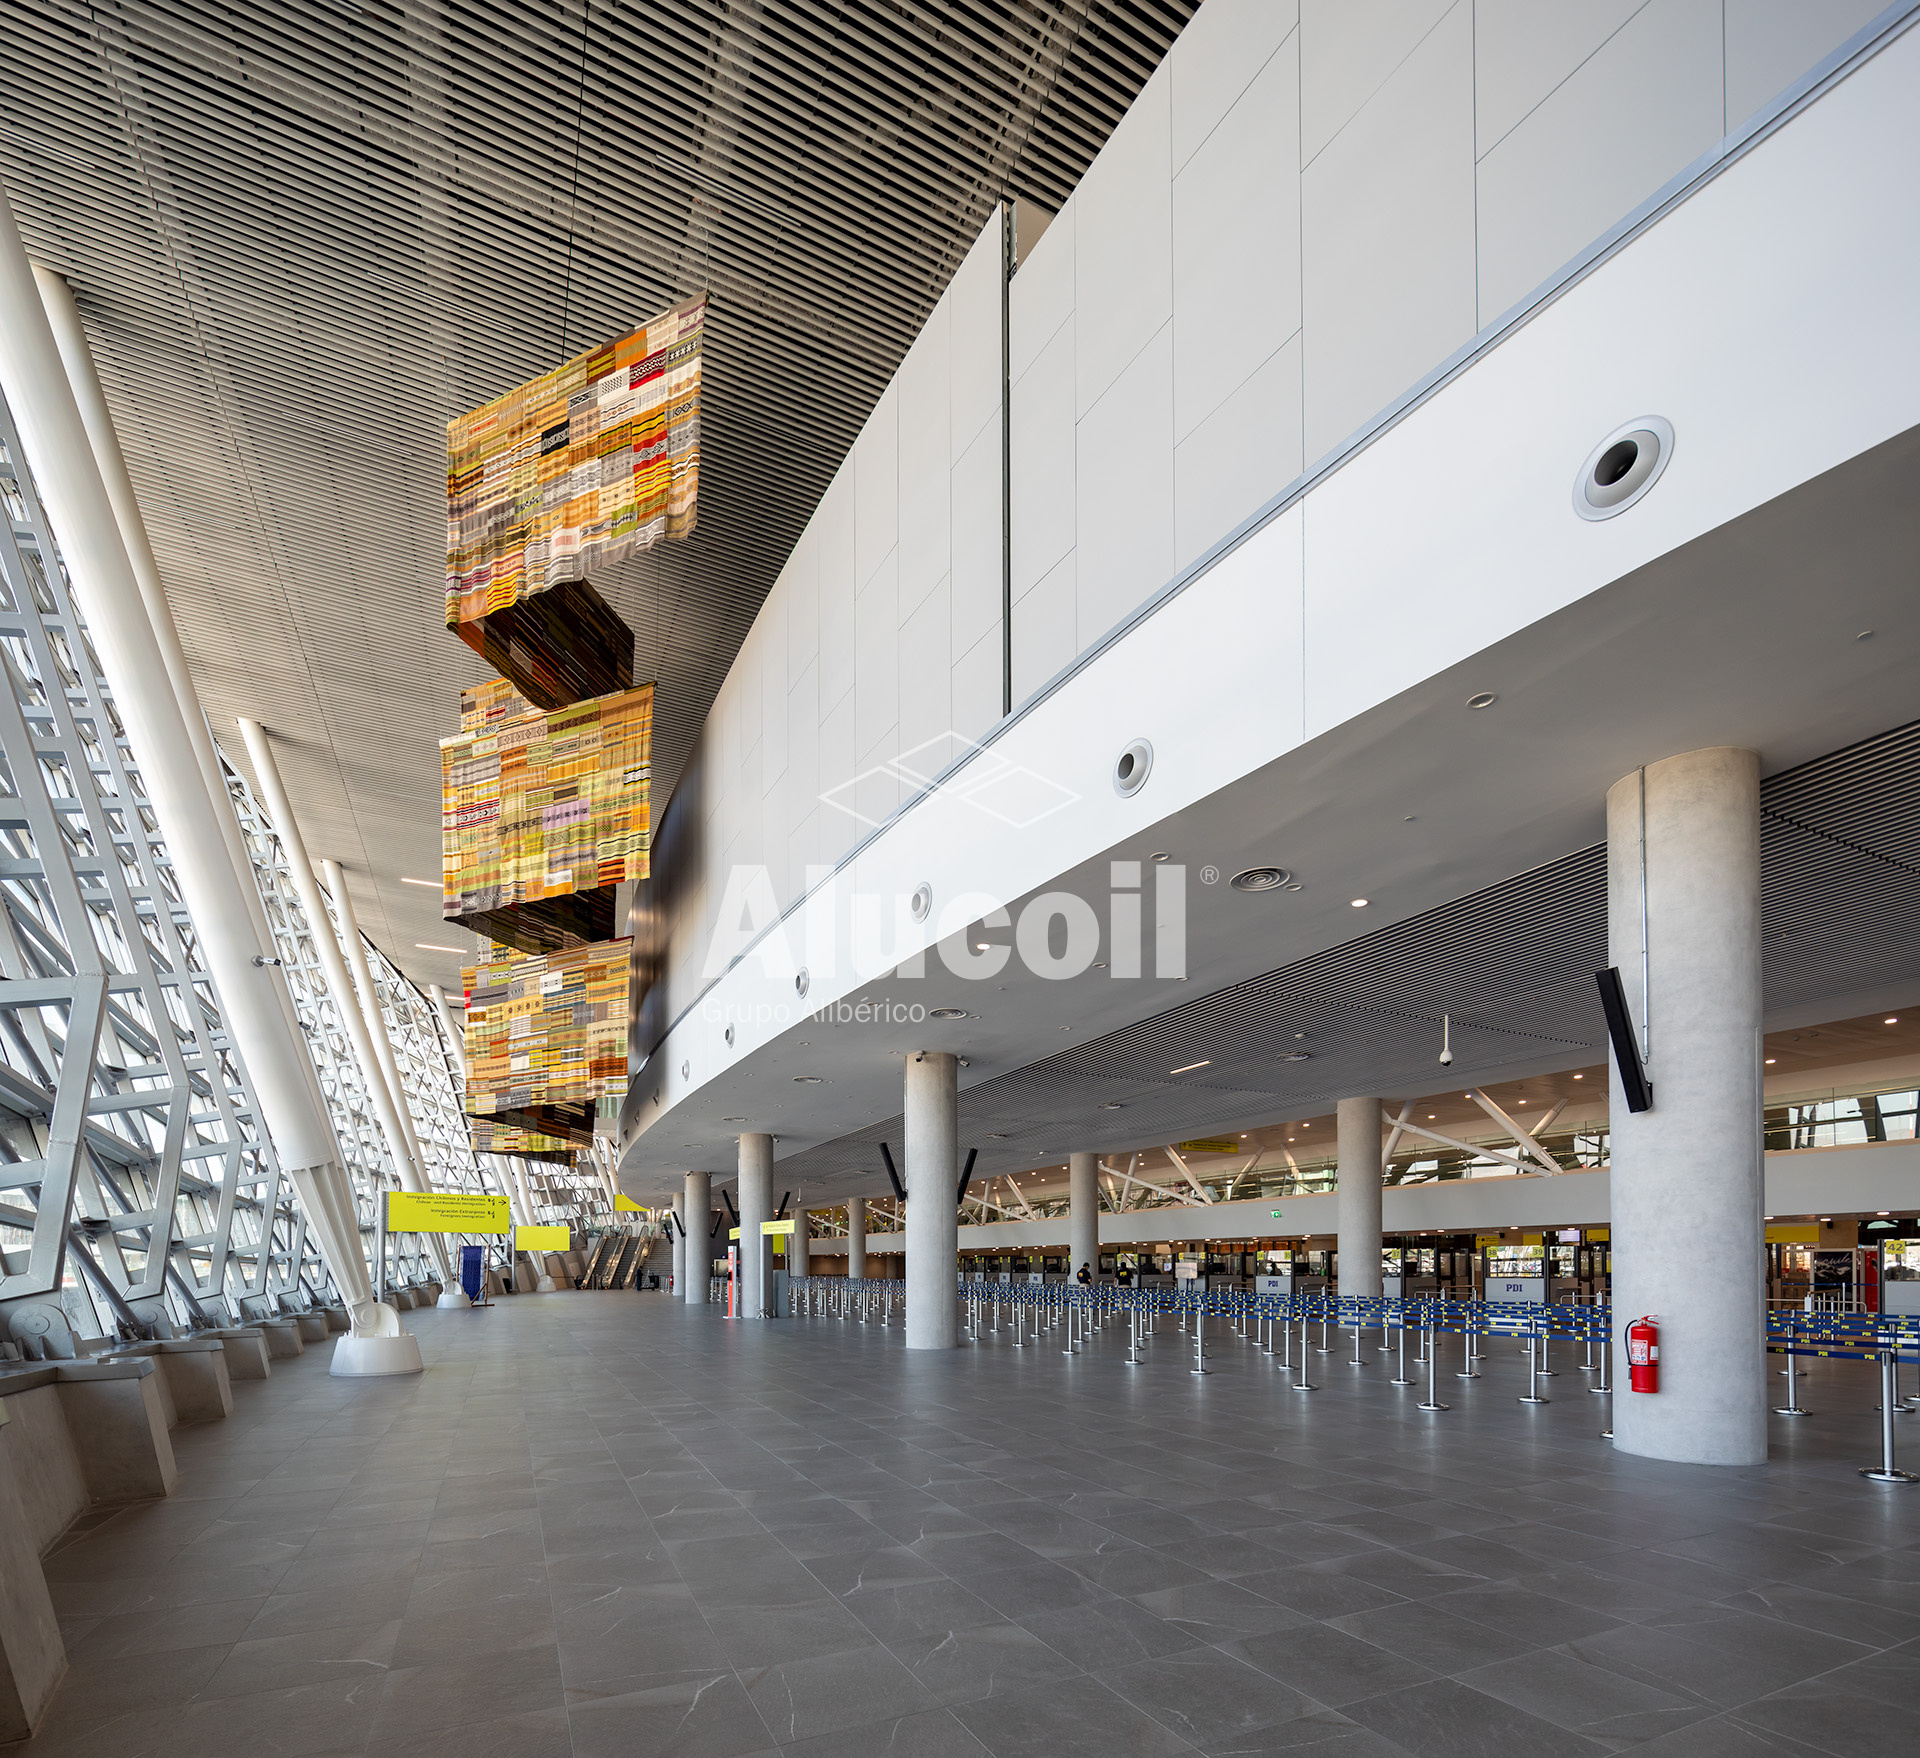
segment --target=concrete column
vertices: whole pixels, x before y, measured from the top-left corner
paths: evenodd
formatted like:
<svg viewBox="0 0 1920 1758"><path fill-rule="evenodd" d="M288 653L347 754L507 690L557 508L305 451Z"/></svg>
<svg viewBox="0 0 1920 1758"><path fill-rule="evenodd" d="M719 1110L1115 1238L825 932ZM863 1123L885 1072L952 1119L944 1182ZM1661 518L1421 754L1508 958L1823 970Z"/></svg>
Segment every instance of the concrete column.
<svg viewBox="0 0 1920 1758"><path fill-rule="evenodd" d="M1083 1263L1088 1266L1097 1281L1099 1273L1098 1156L1093 1153L1071 1153L1069 1162L1070 1182L1070 1251L1069 1278L1076 1278Z"/></svg>
<svg viewBox="0 0 1920 1758"><path fill-rule="evenodd" d="M773 1137L769 1134L758 1133L739 1136L737 1203L740 1217L741 1309L744 1316L765 1317L769 1312L772 1290L769 1269L770 1250L761 1230L762 1223L773 1218Z"/></svg>
<svg viewBox="0 0 1920 1758"><path fill-rule="evenodd" d="M687 1247L688 1243L676 1222L685 1223L685 1197L683 1193L674 1195L671 1201L668 1228L671 1244L670 1250L671 1286L675 1297L684 1298L685 1266L688 1256Z"/></svg>
<svg viewBox="0 0 1920 1758"><path fill-rule="evenodd" d="M711 1233L711 1174L704 1171L688 1171L684 1176L683 1210L687 1233L683 1255L683 1282L677 1284L677 1290L687 1303L704 1305L707 1299L712 1260L715 1254Z"/></svg>
<svg viewBox="0 0 1920 1758"><path fill-rule="evenodd" d="M848 1276L852 1279L864 1279L867 1275L866 1252L866 1198L860 1197L849 1201L847 1205L848 1227Z"/></svg>
<svg viewBox="0 0 1920 1758"><path fill-rule="evenodd" d="M1378 1298L1382 1291L1381 1258L1383 1214L1381 1108L1377 1097L1341 1099L1337 1107L1337 1150L1338 1294L1344 1296Z"/></svg>
<svg viewBox="0 0 1920 1758"><path fill-rule="evenodd" d="M797 1198L794 1210L795 1230L788 1244L788 1277L803 1277L807 1275L810 1255L810 1238L808 1216L803 1203Z"/></svg>
<svg viewBox="0 0 1920 1758"><path fill-rule="evenodd" d="M1675 756L1619 780L1607 794L1609 961L1620 970L1631 1016L1646 1033L1653 1108L1635 1115L1627 1110L1616 1067L1610 1074L1611 1173L1616 1447L1629 1453L1689 1463L1753 1465L1767 1460L1767 1361L1764 1351L1760 902L1758 759L1751 749L1715 748ZM1632 1394L1620 1333L1628 1322L1647 1313L1660 1323L1660 1392Z"/></svg>
<svg viewBox="0 0 1920 1758"><path fill-rule="evenodd" d="M957 1251L958 1209L957 1058L950 1053L910 1052L905 1061L906 1307L906 1348L945 1349L958 1345Z"/></svg>

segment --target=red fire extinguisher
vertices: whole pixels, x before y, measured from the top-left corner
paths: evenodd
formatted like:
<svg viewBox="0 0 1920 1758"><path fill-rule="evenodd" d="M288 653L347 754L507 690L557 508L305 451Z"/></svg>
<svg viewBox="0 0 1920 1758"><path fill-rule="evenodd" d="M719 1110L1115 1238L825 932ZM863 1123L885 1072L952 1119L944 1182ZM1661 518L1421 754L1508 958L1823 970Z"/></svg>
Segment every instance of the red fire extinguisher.
<svg viewBox="0 0 1920 1758"><path fill-rule="evenodd" d="M1656 1315L1647 1315L1632 1321L1625 1330L1631 1391L1643 1393L1657 1393L1659 1389L1659 1332Z"/></svg>

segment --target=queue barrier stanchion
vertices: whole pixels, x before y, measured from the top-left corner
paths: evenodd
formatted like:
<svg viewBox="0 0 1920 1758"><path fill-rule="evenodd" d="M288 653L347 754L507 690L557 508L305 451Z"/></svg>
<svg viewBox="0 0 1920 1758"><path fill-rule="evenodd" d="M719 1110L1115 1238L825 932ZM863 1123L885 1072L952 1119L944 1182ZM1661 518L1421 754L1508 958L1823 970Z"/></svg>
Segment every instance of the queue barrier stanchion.
<svg viewBox="0 0 1920 1758"><path fill-rule="evenodd" d="M1871 1481L1889 1484L1902 1484L1920 1481L1920 1476L1897 1467L1895 1455L1894 1417L1898 1406L1897 1363L1900 1337L1896 1330L1878 1337L1881 1372L1882 1459L1878 1467L1859 1467L1859 1475Z"/></svg>
<svg viewBox="0 0 1920 1758"><path fill-rule="evenodd" d="M1797 1317L1790 1309L1786 1315L1786 1332L1784 1352L1786 1359L1785 1375L1787 1382L1787 1405L1774 1408L1774 1413L1790 1417L1800 1417L1810 1413L1799 1405L1796 1371L1797 1349Z"/></svg>
<svg viewBox="0 0 1920 1758"><path fill-rule="evenodd" d="M1407 1320L1407 1303L1403 1300L1397 1303L1398 1311L1398 1364L1395 1377L1387 1383L1398 1388L1414 1383L1407 1377L1406 1346Z"/></svg>
<svg viewBox="0 0 1920 1758"><path fill-rule="evenodd" d="M1434 1307L1429 1304L1424 1313L1427 1348L1428 1381L1426 1397L1416 1408L1435 1413L1451 1408L1437 1399L1437 1369L1438 1355L1436 1329L1436 1315Z"/></svg>
<svg viewBox="0 0 1920 1758"><path fill-rule="evenodd" d="M1529 1326L1527 1338L1527 1349L1529 1372L1529 1392L1516 1400L1531 1405L1543 1405L1551 1401L1539 1391L1540 1363L1540 1347L1544 1339L1544 1327L1537 1317Z"/></svg>
<svg viewBox="0 0 1920 1758"><path fill-rule="evenodd" d="M1482 1377L1476 1367L1474 1302L1462 1303L1463 1367L1454 1377L1463 1380L1473 1380Z"/></svg>
<svg viewBox="0 0 1920 1758"><path fill-rule="evenodd" d="M1307 1380L1309 1347L1307 1333L1309 1319L1307 1303L1295 1297L1298 1308L1299 1329L1296 1377L1291 1383L1290 1389L1296 1392L1311 1392L1317 1389Z"/></svg>

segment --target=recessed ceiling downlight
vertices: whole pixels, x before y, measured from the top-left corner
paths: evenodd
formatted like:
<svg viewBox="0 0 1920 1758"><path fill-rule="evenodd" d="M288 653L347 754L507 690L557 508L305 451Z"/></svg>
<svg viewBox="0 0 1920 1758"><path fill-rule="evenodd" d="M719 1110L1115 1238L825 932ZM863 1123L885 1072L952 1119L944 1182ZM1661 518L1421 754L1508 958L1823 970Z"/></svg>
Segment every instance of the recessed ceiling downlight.
<svg viewBox="0 0 1920 1758"><path fill-rule="evenodd" d="M795 1084L822 1084L824 1077L807 1075L793 1077Z"/></svg>
<svg viewBox="0 0 1920 1758"><path fill-rule="evenodd" d="M968 1018L966 1010L960 1008L946 1007L930 1009L928 1017L937 1020L955 1020Z"/></svg>
<svg viewBox="0 0 1920 1758"><path fill-rule="evenodd" d="M1247 893L1259 893L1287 888L1291 880L1291 875L1287 870L1276 867L1253 867L1236 874L1230 880L1230 888Z"/></svg>
<svg viewBox="0 0 1920 1758"><path fill-rule="evenodd" d="M1295 1049L1281 1054L1277 1059L1284 1062L1297 1063L1311 1059L1311 1053L1304 1050Z"/></svg>
<svg viewBox="0 0 1920 1758"><path fill-rule="evenodd" d="M1644 496L1663 473L1674 448L1673 428L1663 417L1646 416L1622 425L1599 442L1584 461L1573 488L1573 506L1577 516L1589 521L1605 520L1623 512Z"/></svg>
<svg viewBox="0 0 1920 1758"><path fill-rule="evenodd" d="M1471 710L1483 710L1492 706L1497 702L1498 698L1494 692L1480 692L1469 698L1466 705Z"/></svg>

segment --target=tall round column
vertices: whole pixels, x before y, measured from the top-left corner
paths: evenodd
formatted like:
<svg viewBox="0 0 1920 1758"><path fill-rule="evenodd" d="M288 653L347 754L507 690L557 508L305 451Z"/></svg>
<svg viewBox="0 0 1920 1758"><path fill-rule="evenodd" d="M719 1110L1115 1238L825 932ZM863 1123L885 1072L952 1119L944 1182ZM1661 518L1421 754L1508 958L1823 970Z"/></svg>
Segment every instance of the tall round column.
<svg viewBox="0 0 1920 1758"><path fill-rule="evenodd" d="M761 1224L773 1218L773 1136L757 1132L738 1137L737 1205L739 1210L741 1283L741 1313L757 1319L768 1315L772 1295L768 1242Z"/></svg>
<svg viewBox="0 0 1920 1758"><path fill-rule="evenodd" d="M958 1211L957 1058L950 1053L911 1052L905 1060L906 1306L906 1348L947 1350L958 1342L957 1253Z"/></svg>
<svg viewBox="0 0 1920 1758"><path fill-rule="evenodd" d="M275 970L255 963L275 950L262 942L263 912L237 865L188 724L201 711L197 699L180 695L153 621L165 607L146 605L10 208L0 198L0 378L68 569L83 601L92 639L134 749L228 1026L245 1059L273 1145L352 1318L351 1341L336 1345L335 1371L410 1372L420 1368L417 1344L398 1340L397 1313L375 1302L349 1181L304 1042Z"/></svg>
<svg viewBox="0 0 1920 1758"><path fill-rule="evenodd" d="M849 1200L847 1206L848 1228L848 1277L855 1280L864 1279L867 1274L866 1249L866 1198L860 1197Z"/></svg>
<svg viewBox="0 0 1920 1758"><path fill-rule="evenodd" d="M1615 1445L1625 1452L1688 1463L1753 1465L1767 1458L1761 1033L1762 1017L1758 757L1751 749L1711 748L1669 758L1619 780L1607 794L1609 962L1619 970L1635 1025L1644 1032L1653 1108L1629 1113L1616 1067L1610 1073L1611 1203L1616 1389L1612 1402ZM1660 1329L1660 1391L1631 1393L1620 1331L1642 1314L1657 1316Z"/></svg>
<svg viewBox="0 0 1920 1758"><path fill-rule="evenodd" d="M681 1227L685 1220L685 1197L683 1193L672 1197L668 1222L670 1245L671 1286L674 1297L684 1297L688 1240L683 1235Z"/></svg>
<svg viewBox="0 0 1920 1758"><path fill-rule="evenodd" d="M793 1209L793 1238L787 1241L787 1275L803 1277L806 1272L806 1261L812 1257L812 1234L806 1230L806 1205L796 1200Z"/></svg>
<svg viewBox="0 0 1920 1758"><path fill-rule="evenodd" d="M1338 1293L1342 1296L1378 1298L1382 1291L1382 1218L1383 1214L1381 1108L1377 1097L1340 1099L1337 1108L1337 1163Z"/></svg>
<svg viewBox="0 0 1920 1758"><path fill-rule="evenodd" d="M1070 1155L1070 1252L1069 1277L1076 1277L1082 1265L1088 1266L1095 1279L1099 1277L1098 1158L1097 1154L1076 1152Z"/></svg>
<svg viewBox="0 0 1920 1758"><path fill-rule="evenodd" d="M687 1234L683 1256L683 1281L677 1287L686 1303L704 1305L708 1297L711 1266L715 1253L712 1237L711 1173L703 1171L687 1171L684 1176L683 1210Z"/></svg>

